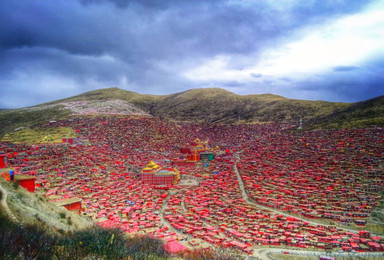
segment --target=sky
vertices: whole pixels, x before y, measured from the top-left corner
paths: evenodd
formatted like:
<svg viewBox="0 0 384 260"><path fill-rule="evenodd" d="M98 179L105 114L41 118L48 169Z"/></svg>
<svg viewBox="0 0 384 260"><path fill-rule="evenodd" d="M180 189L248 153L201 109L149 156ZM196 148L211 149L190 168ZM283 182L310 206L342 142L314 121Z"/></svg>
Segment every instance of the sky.
<svg viewBox="0 0 384 260"><path fill-rule="evenodd" d="M281 95L289 98L338 102L355 102L369 99L384 94L384 0L178 0L1 0L0 5L0 108L16 108L30 106L76 95L100 88L116 87L144 94L166 95L194 88L204 88L219 87L240 95L271 93Z"/></svg>

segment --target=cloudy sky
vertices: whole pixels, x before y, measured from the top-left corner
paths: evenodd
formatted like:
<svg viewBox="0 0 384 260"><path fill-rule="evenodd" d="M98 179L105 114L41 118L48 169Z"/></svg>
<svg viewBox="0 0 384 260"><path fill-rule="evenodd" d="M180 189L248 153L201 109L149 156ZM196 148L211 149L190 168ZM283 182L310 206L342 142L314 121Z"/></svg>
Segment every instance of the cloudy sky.
<svg viewBox="0 0 384 260"><path fill-rule="evenodd" d="M384 0L269 0L48 0L0 0L0 108L13 108L29 106L75 95L99 88L114 87L146 94L169 94L194 88L221 87L238 94L274 93L291 98L351 102L361 101L384 94Z"/></svg>

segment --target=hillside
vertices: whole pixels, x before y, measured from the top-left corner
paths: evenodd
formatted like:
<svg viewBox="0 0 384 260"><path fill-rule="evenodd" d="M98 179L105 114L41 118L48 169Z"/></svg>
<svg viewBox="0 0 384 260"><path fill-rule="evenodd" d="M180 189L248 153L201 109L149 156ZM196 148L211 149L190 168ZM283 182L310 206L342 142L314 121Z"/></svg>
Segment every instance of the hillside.
<svg viewBox="0 0 384 260"><path fill-rule="evenodd" d="M8 183L0 177L0 242L0 259L61 259L65 260L76 259L153 259L160 260L171 259L165 253L162 241L147 236L130 238L119 229L103 229L97 226L90 220L83 217L76 213L68 211L62 207L47 202L45 197L30 193L14 184Z"/></svg>
<svg viewBox="0 0 384 260"><path fill-rule="evenodd" d="M0 136L15 130L25 128L52 120L56 120L71 115L99 115L103 114L110 115L126 115L155 116L172 121L210 123L239 123L288 122L298 122L302 117L306 128L315 128L356 127L374 125L384 125L383 112L384 96L373 99L356 103L343 103L289 99L281 96L271 94L251 95L238 95L220 88L194 89L169 95L145 95L116 88L107 88L88 92L75 96L27 108L0 111L0 123L2 127L0 131Z"/></svg>
<svg viewBox="0 0 384 260"><path fill-rule="evenodd" d="M57 206L53 203L49 203L45 197L43 196L28 192L23 188L13 185L9 182L6 181L0 176L0 191L7 194L6 201L7 201L7 205L10 209L16 221L22 224L30 224L41 225L50 230L73 231L92 227L94 222L73 212L67 211L65 208Z"/></svg>
<svg viewBox="0 0 384 260"><path fill-rule="evenodd" d="M117 88L108 88L87 92L77 96L52 102L47 104L63 104L64 102L85 101L94 101L118 99L126 102L150 114L164 119L188 122L221 123L231 123L236 122L240 119L241 122L260 122L298 120L299 118L310 119L319 116L325 116L349 106L349 104L318 101L295 100L272 94L250 95L238 95L221 88L193 89L182 92L164 96L144 95L129 91L122 90Z"/></svg>
<svg viewBox="0 0 384 260"><path fill-rule="evenodd" d="M322 115L328 115L334 111L348 106L348 104L317 101L294 100L279 96L270 94L256 95L237 95L228 91L216 88L210 89L195 89L171 95L156 103L153 110L153 115L179 121L186 121L210 123L233 123L239 121L243 123L281 121L297 121L301 118L310 119Z"/></svg>
<svg viewBox="0 0 384 260"><path fill-rule="evenodd" d="M328 115L335 111L343 109L349 106L349 104L318 101L295 100L272 94L250 95L237 95L221 88L193 89L182 92L169 95L160 96L152 95L144 95L129 91L122 90L117 88L107 88L84 93L80 95L48 103L42 105L62 105L69 102L81 102L79 101L97 102L104 100L122 100L142 111L161 118L179 121L213 123L231 123L239 121L244 122L261 122L298 120L298 118L310 119L315 117Z"/></svg>
<svg viewBox="0 0 384 260"><path fill-rule="evenodd" d="M116 100L121 100L125 101L134 106L145 111L149 112L154 104L163 98L163 96L149 95L141 94L130 91L123 90L115 87L111 88L100 89L84 93L76 96L58 100L44 104L42 105L50 105L54 104L56 105L62 103L80 101L95 101Z"/></svg>
<svg viewBox="0 0 384 260"><path fill-rule="evenodd" d="M0 137L7 133L11 133L17 129L29 128L28 127L44 123L51 120L56 120L64 117L70 114L70 111L62 108L62 106L56 105L58 106L46 107L36 107L10 110L0 111Z"/></svg>
<svg viewBox="0 0 384 260"><path fill-rule="evenodd" d="M380 96L372 99L360 102L355 103L343 109L326 116L312 119L310 123L313 127L328 128L346 128L363 127L375 125L378 126L384 126L384 96Z"/></svg>

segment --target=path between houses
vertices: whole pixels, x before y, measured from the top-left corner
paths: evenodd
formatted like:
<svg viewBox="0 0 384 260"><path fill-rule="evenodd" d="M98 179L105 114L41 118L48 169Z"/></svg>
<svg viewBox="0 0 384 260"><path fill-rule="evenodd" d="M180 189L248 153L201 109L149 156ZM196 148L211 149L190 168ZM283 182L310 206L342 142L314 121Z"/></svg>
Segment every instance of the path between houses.
<svg viewBox="0 0 384 260"><path fill-rule="evenodd" d="M247 203L259 208L265 209L266 210L271 211L277 214L282 215L289 217L293 217L295 218L311 224L316 225L327 226L326 224L317 222L315 221L306 219L299 216L287 214L275 209L257 204L250 199L246 190L245 187L244 183L240 174L237 167L237 163L240 158L238 154L235 154L236 160L236 161L233 168L237 176L239 186L241 191L242 197ZM358 231L356 230L348 229L343 227L339 227L349 232L358 233Z"/></svg>
<svg viewBox="0 0 384 260"><path fill-rule="evenodd" d="M314 225L320 225L325 226L324 224L309 220L297 216L293 216L265 206L260 205L250 200L250 199L245 188L245 186L237 167L237 164L240 158L239 154L235 154L236 160L233 169L237 176L239 186L241 191L242 197L247 203L258 208L261 208L266 210L271 211L277 214L296 218ZM280 248L258 248L254 250L253 256L265 260L273 260L276 259L270 256L271 253L281 253L285 252L293 254L302 254L310 256L319 255L324 255L326 252L312 251L307 251L287 250ZM339 256L347 256L347 253L334 253L334 256L338 255ZM352 232L356 233L359 231L346 229L343 229ZM371 256L378 256L378 254L374 254ZM379 254L380 256L384 254Z"/></svg>

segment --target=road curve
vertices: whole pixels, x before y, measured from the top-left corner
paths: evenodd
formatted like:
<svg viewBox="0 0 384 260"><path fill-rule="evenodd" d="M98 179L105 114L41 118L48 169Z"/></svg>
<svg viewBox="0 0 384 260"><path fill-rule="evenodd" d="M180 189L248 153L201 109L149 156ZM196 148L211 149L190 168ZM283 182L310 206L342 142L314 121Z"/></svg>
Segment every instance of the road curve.
<svg viewBox="0 0 384 260"><path fill-rule="evenodd" d="M321 256L319 255L338 256L347 256L351 257L355 256L374 257L378 257L384 260L384 253L380 252L353 253L347 252L334 252L330 253L319 251L301 251L297 250L280 248L276 247L277 248L260 248L254 249L253 257L257 257L258 259L269 260L273 260L277 259L270 256L271 253L281 253L279 254L288 253L294 255ZM245 188L245 186L237 167L237 164L240 158L238 154L235 154L236 160L233 169L237 176L239 187L241 191L242 197L247 203L256 207L271 211L277 214L286 216L290 216L315 225L320 225L325 226L324 224L313 221L308 220L297 216L293 216L265 206L260 205L250 200L250 199ZM342 228L345 230L356 233L359 231Z"/></svg>
<svg viewBox="0 0 384 260"><path fill-rule="evenodd" d="M240 174L237 167L237 163L239 159L240 159L238 154L235 154L236 160L236 161L233 168L237 176L239 186L241 191L242 197L247 203L252 205L256 207L271 211L277 214L292 217L314 225L328 226L326 224L306 219L299 216L294 216L280 211L273 208L272 208L257 204L250 199L246 190L245 187L244 183ZM341 227L339 227L349 232L358 233L358 231Z"/></svg>

